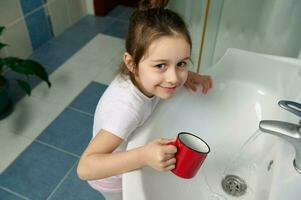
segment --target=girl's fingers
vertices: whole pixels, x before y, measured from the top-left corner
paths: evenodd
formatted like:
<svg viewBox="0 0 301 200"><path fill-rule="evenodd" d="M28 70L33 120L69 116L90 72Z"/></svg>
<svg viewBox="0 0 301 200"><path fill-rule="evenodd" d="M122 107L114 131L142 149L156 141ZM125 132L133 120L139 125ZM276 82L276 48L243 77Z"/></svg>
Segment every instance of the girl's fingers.
<svg viewBox="0 0 301 200"><path fill-rule="evenodd" d="M167 168L172 165L175 165L176 161L176 159L174 158L172 158L170 159L166 161L165 161L163 165L164 165L164 168Z"/></svg>
<svg viewBox="0 0 301 200"><path fill-rule="evenodd" d="M206 80L206 84L208 84L208 88L211 88L212 86L212 81L210 77L208 76Z"/></svg>
<svg viewBox="0 0 301 200"><path fill-rule="evenodd" d="M208 94L206 93L208 92L211 87L212 89L213 84L211 76L206 75L202 75L197 78L193 78L189 80L186 81L184 85L188 88L189 88L193 91L195 92L197 89L197 87L196 86L200 84L202 85L202 91L204 94Z"/></svg>
<svg viewBox="0 0 301 200"><path fill-rule="evenodd" d="M164 149L163 150L166 155L171 154L175 154L177 151L177 147L176 147L173 145L167 145L163 147Z"/></svg>
<svg viewBox="0 0 301 200"><path fill-rule="evenodd" d="M175 165L171 165L167 167L164 169L167 171L173 170L175 167Z"/></svg>
<svg viewBox="0 0 301 200"><path fill-rule="evenodd" d="M194 83L190 81L189 81L186 83L186 87L190 88L191 90L196 91L196 87Z"/></svg>
<svg viewBox="0 0 301 200"><path fill-rule="evenodd" d="M161 138L157 140L159 141L158 142L163 145L166 145L171 142L176 141L173 139L167 139Z"/></svg>
<svg viewBox="0 0 301 200"><path fill-rule="evenodd" d="M165 162L166 166L168 166L176 163L176 158L172 158L166 161Z"/></svg>
<svg viewBox="0 0 301 200"><path fill-rule="evenodd" d="M175 154L166 154L165 159L162 161L165 162L175 157Z"/></svg>
<svg viewBox="0 0 301 200"><path fill-rule="evenodd" d="M207 94L207 93L210 88L210 86L208 82L207 84L203 86L202 92L205 94Z"/></svg>
<svg viewBox="0 0 301 200"><path fill-rule="evenodd" d="M208 77L209 88L212 88L213 84L212 78L209 76Z"/></svg>
<svg viewBox="0 0 301 200"><path fill-rule="evenodd" d="M211 87L212 89L212 86L213 82L211 76L206 76L208 75L204 76L203 77L203 81L200 81L204 83L204 84L208 84L210 89Z"/></svg>
<svg viewBox="0 0 301 200"><path fill-rule="evenodd" d="M159 144L162 145L161 147L164 154L168 155L169 154L175 154L177 152L177 148L173 145L169 143L176 141L174 140L176 139L164 139L160 138L162 139L158 139Z"/></svg>

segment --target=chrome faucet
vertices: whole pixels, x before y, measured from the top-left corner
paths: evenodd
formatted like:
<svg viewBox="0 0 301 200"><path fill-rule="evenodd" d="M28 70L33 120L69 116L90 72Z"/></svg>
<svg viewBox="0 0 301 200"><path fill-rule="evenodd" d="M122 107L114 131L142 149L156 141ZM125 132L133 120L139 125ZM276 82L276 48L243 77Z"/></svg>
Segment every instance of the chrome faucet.
<svg viewBox="0 0 301 200"><path fill-rule="evenodd" d="M263 132L272 134L280 137L284 139L293 145L295 149L295 158L293 162L293 164L297 172L301 174L301 121L297 124L290 123L286 122L270 120L262 120L259 124L259 129ZM288 111L293 113L301 118L301 104L296 102L288 101L279 101L278 104L279 106Z"/></svg>

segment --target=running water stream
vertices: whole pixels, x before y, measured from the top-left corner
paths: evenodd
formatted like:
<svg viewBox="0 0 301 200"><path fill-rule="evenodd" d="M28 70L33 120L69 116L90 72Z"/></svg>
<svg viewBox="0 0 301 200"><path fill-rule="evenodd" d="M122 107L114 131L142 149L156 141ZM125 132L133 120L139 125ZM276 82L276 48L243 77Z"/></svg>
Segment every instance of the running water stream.
<svg viewBox="0 0 301 200"><path fill-rule="evenodd" d="M240 199L238 200L247 199L254 199L250 196L253 196L254 190L248 183L248 180L252 179L252 175L253 177L255 172L256 174L257 166L258 162L260 162L260 157L262 156L257 156L258 150L259 145L256 139L260 136L262 132L258 130L247 139L225 167L223 171L222 176L219 182L220 182L228 175L235 175L245 180L248 186L246 193L240 197L232 197L224 193L220 194L213 190L213 189L209 184L208 177L205 176L205 180L210 192L209 200L221 200Z"/></svg>
<svg viewBox="0 0 301 200"><path fill-rule="evenodd" d="M262 132L259 130L256 131L256 132L247 139L241 147L239 151L233 156L233 158L225 168L225 169L223 173L225 175L229 174L227 172L231 171L234 169L238 169L243 167L239 164L246 164L244 163L250 164L252 164L248 166L252 169L252 168L256 168L256 166L252 165L256 163L251 162L249 155L256 154L253 147L252 149L250 145L255 144L255 140L260 136ZM256 156L255 158L252 159L256 159ZM256 150L256 148L254 149ZM242 166L244 167L246 166ZM247 160L249 161L246 161Z"/></svg>

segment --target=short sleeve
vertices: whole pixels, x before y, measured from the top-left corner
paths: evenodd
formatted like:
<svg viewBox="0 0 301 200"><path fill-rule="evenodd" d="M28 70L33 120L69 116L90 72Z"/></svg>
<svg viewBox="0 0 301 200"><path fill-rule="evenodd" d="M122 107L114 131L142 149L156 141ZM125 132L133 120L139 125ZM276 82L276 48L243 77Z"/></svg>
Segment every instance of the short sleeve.
<svg viewBox="0 0 301 200"><path fill-rule="evenodd" d="M108 131L121 138L124 140L128 140L127 139L134 130L138 127L139 123L139 117L136 111L132 108L131 107L124 104L111 104L111 105L102 110L99 114L99 118L101 125L101 129Z"/></svg>

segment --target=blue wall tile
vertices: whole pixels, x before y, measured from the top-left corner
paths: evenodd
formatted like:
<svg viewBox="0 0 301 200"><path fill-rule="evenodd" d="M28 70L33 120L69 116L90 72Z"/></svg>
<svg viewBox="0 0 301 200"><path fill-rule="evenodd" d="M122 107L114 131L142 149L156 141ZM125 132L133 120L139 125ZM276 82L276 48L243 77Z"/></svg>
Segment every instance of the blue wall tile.
<svg viewBox="0 0 301 200"><path fill-rule="evenodd" d="M102 33L116 37L118 37L122 39L125 39L128 31L128 23L124 21L116 20L112 20L115 22L113 22L111 27L108 28Z"/></svg>
<svg viewBox="0 0 301 200"><path fill-rule="evenodd" d="M90 187L86 181L83 181L78 178L75 168L73 168L73 170L69 173L67 177L50 199L51 200L100 200L104 200L104 198L101 194L101 193L95 190Z"/></svg>
<svg viewBox="0 0 301 200"><path fill-rule="evenodd" d="M100 98L106 89L107 87L107 85L106 85L92 81L76 98L69 106L72 108L75 108L84 112L94 115L95 110L98 102Z"/></svg>
<svg viewBox="0 0 301 200"><path fill-rule="evenodd" d="M69 28L53 40L53 42L66 47L71 47L77 49L77 50L87 44L87 42L94 38L96 34L101 33L103 33L105 29L106 29L112 26L113 20L109 18L97 17L90 15L86 15L73 25L73 26Z"/></svg>
<svg viewBox="0 0 301 200"><path fill-rule="evenodd" d="M24 200L12 194L5 191L0 188L0 199L7 200Z"/></svg>
<svg viewBox="0 0 301 200"><path fill-rule="evenodd" d="M20 0L20 2L22 9L24 15L25 15L37 8L42 6L43 4L43 0Z"/></svg>
<svg viewBox="0 0 301 200"><path fill-rule="evenodd" d="M35 49L37 48L46 42L52 37L51 32L51 31L47 16L45 14L44 8L42 8L37 11L26 17L25 19L30 37L33 49Z"/></svg>
<svg viewBox="0 0 301 200"><path fill-rule="evenodd" d="M64 150L80 156L83 152L90 141L92 136L93 117L71 109L66 108L41 134L40 134L37 140L45 143L50 144Z"/></svg>
<svg viewBox="0 0 301 200"><path fill-rule="evenodd" d="M34 51L34 52L29 58L34 60L44 65L45 68L50 70L52 72L56 69L72 56L72 55L78 51L78 48L74 48L58 44L59 43L54 43L50 40L44 44Z"/></svg>
<svg viewBox="0 0 301 200"><path fill-rule="evenodd" d="M130 16L131 16L135 9L130 7L126 7L118 5L119 6L116 6L113 10L109 12L107 16L114 18L116 18L123 21L129 21Z"/></svg>
<svg viewBox="0 0 301 200"><path fill-rule="evenodd" d="M0 176L0 185L8 189L28 198L33 199L47 199L47 198L67 173L74 165L77 162L78 158L69 155L36 142L34 142L6 169Z"/></svg>

